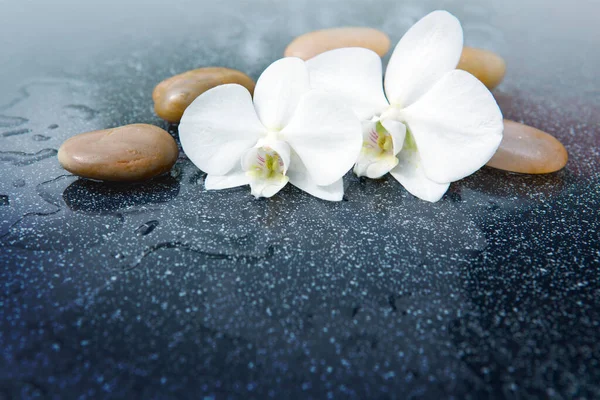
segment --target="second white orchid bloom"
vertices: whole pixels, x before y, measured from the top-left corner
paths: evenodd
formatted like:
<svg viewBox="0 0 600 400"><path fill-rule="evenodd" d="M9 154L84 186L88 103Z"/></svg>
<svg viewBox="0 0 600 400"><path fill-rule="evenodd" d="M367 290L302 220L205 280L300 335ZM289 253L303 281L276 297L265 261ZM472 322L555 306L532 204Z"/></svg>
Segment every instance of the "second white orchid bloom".
<svg viewBox="0 0 600 400"><path fill-rule="evenodd" d="M343 196L343 176L353 165L361 150L362 136L360 122L350 108L337 101L332 94L310 89L309 74L304 61L298 58L284 58L273 63L263 72L256 85L253 100L246 88L235 84L217 86L198 97L185 111L179 127L180 140L184 151L196 166L207 173L205 183L206 189L224 189L249 184L253 195L257 197L271 197L284 187L288 182L317 197L332 201L341 201Z"/></svg>
<svg viewBox="0 0 600 400"><path fill-rule="evenodd" d="M463 32L459 21L447 11L435 11L419 21L405 34L396 47L387 68L383 92L381 59L375 52L361 48L345 48L325 52L307 61L313 86L335 94L352 108L363 124L363 148L354 168L356 175L378 178L389 172L413 195L431 202L438 201L448 189L450 183L466 177L481 168L494 154L502 139L503 124L501 111L489 90L471 74L456 69L463 49Z"/></svg>

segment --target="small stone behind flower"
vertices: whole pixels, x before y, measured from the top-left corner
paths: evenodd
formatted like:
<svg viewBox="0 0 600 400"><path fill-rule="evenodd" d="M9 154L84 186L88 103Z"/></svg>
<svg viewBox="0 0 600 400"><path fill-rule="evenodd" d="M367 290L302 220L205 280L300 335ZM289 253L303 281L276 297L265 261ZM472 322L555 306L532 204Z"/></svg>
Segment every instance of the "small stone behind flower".
<svg viewBox="0 0 600 400"><path fill-rule="evenodd" d="M137 181L146 180L169 171L177 160L178 154L178 148L176 142L166 131L153 125L141 124L134 124L111 129L101 130L85 133L72 137L63 143L58 152L58 160L65 169L74 174L83 177L108 181Z"/></svg>
<svg viewBox="0 0 600 400"><path fill-rule="evenodd" d="M504 78L506 71L506 64L503 58L493 52L486 50L468 47L464 47L457 69L460 69L469 72L482 82L490 90L498 86Z"/></svg>
<svg viewBox="0 0 600 400"><path fill-rule="evenodd" d="M154 102L155 111L158 116L169 122L175 123L179 122L186 108L199 96L203 93L214 87L224 84L237 83L247 88L252 95L255 85L253 80L242 72L234 69L219 67L209 67L192 70L169 78L163 81L156 86L152 95Z"/></svg>
<svg viewBox="0 0 600 400"><path fill-rule="evenodd" d="M507 171L530 174L542 174L555 172L563 168L566 164L568 160L568 154L564 146L554 137L542 131L532 127L512 121L504 120L504 132L502 141L498 149L492 158L487 164L487 166Z"/></svg>
<svg viewBox="0 0 600 400"><path fill-rule="evenodd" d="M390 39L385 33L375 29L363 27L342 27L338 28L325 29L311 32L299 36L288 45L284 53L285 57L296 57L306 60L324 52L340 48L353 47L358 47L370 49L382 57L390 50Z"/></svg>

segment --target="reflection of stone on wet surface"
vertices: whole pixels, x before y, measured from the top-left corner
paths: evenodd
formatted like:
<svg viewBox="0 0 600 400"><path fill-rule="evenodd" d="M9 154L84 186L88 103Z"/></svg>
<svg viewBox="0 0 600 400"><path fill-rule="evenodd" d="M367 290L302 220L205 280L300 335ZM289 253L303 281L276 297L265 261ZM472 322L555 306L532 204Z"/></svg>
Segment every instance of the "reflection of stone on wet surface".
<svg viewBox="0 0 600 400"><path fill-rule="evenodd" d="M16 130L7 131L2 133L2 136L5 137L16 136L26 134L31 132L31 130L29 129L14 129Z"/></svg>
<svg viewBox="0 0 600 400"><path fill-rule="evenodd" d="M461 188L478 192L485 196L491 196L499 198L521 200L529 200L543 196L548 198L558 195L563 192L570 186L574 185L576 181L576 177L568 170L568 168L551 174L535 175L514 173L495 169L493 168L485 167L473 175L451 185L458 190Z"/></svg>
<svg viewBox="0 0 600 400"><path fill-rule="evenodd" d="M179 182L170 176L164 176L141 184L119 184L80 179L68 186L63 193L63 199L67 206L74 211L97 213L110 212L148 204L164 203L175 198L179 192Z"/></svg>
<svg viewBox="0 0 600 400"><path fill-rule="evenodd" d="M0 152L0 162L8 162L14 165L19 166L29 165L34 163L48 158L53 157L58 153L56 149L43 149L36 153L29 153L13 151Z"/></svg>

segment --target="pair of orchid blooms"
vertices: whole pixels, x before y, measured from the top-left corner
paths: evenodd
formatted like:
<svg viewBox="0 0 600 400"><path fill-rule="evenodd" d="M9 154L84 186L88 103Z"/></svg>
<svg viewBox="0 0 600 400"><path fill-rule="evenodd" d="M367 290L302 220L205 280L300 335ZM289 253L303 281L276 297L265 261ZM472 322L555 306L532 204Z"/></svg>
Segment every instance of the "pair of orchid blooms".
<svg viewBox="0 0 600 400"><path fill-rule="evenodd" d="M436 202L444 195L450 184L477 171L493 156L502 139L503 123L501 111L489 90L471 74L456 69L463 49L463 30L457 18L445 11L435 11L422 19L409 29L397 45L387 68L383 88L381 58L375 53L365 48L342 48L323 53L307 61L291 57L280 59L269 66L258 79L253 98L245 87L235 84L218 86L202 94L186 109L179 127L180 140L185 153L196 166L208 174L204 183L207 189L225 189L249 184L255 197L271 197L289 183L314 196L328 201L341 201L343 196L343 176L352 166L355 174L375 179L389 173L413 195L427 201Z"/></svg>

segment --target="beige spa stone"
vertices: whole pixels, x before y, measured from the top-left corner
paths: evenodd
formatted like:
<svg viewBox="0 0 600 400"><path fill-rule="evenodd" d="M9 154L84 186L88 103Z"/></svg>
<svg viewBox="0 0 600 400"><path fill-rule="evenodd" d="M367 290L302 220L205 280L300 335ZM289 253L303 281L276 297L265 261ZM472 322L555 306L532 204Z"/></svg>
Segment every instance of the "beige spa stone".
<svg viewBox="0 0 600 400"><path fill-rule="evenodd" d="M169 171L177 160L178 154L178 148L176 143L169 133L162 129L152 125L142 124L134 124L110 129L94 131L77 135L65 141L60 148L58 154L58 159L63 168L76 175L83 177L108 181L137 181L146 180Z"/></svg>
<svg viewBox="0 0 600 400"><path fill-rule="evenodd" d="M566 164L568 160L568 154L564 146L554 137L542 131L532 127L512 121L504 120L504 135L501 144L493 157L487 164L487 166L507 171L530 174L542 174L554 172L563 168Z"/></svg>
<svg viewBox="0 0 600 400"><path fill-rule="evenodd" d="M240 71L232 69L220 67L207 67L193 70L171 77L163 81L156 86L152 95L154 102L155 111L157 115L169 122L175 123L179 122L185 110L198 96L212 88L224 84L237 83L247 88L252 95L255 86L255 82L245 74Z"/></svg>
<svg viewBox="0 0 600 400"><path fill-rule="evenodd" d="M307 60L317 55L330 50L348 47L360 47L372 50L382 57L387 53L390 47L390 39L386 34L376 29L363 27L342 27L338 28L325 29L311 32L299 36L290 43L285 50L284 56L289 57L298 57L304 60Z"/></svg>
<svg viewBox="0 0 600 400"><path fill-rule="evenodd" d="M461 69L470 73L480 80L487 87L491 90L498 86L504 78L506 71L506 64L503 58L493 52L486 50L468 47L464 47L457 69Z"/></svg>

